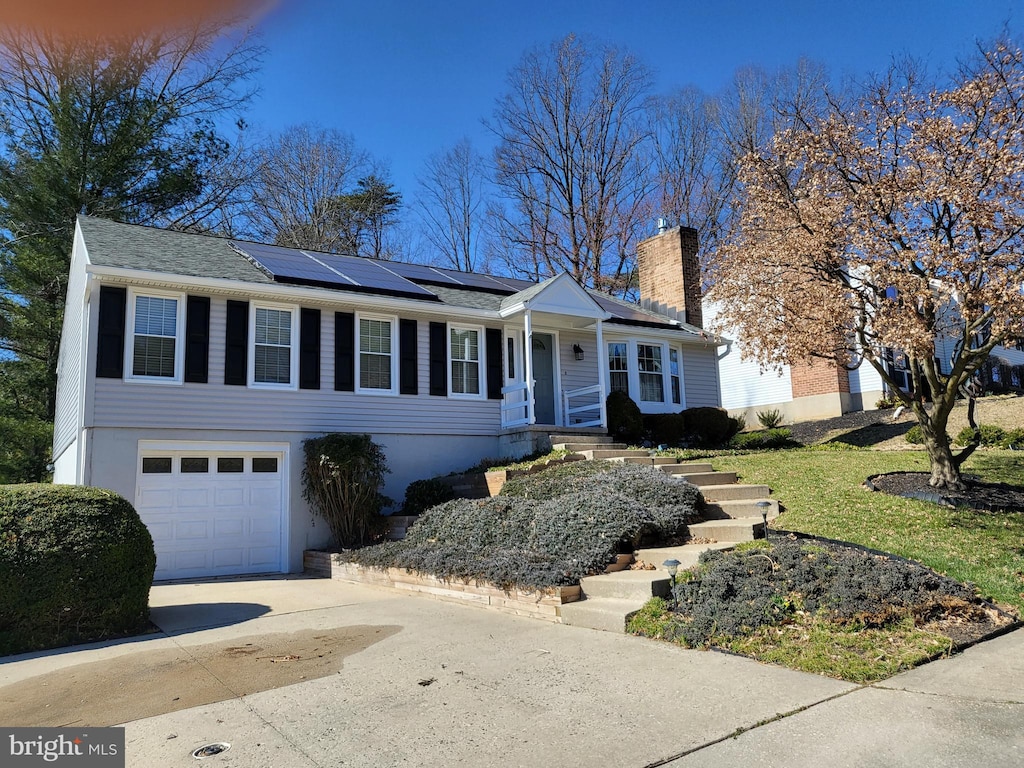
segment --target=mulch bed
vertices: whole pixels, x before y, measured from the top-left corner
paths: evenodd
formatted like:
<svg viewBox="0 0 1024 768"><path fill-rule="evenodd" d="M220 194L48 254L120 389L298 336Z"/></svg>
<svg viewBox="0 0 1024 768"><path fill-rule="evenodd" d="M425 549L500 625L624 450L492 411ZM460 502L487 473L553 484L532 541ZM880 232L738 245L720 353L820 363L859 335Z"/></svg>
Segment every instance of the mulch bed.
<svg viewBox="0 0 1024 768"><path fill-rule="evenodd" d="M897 472L870 477L864 484L871 489L898 496L919 499L953 507L964 507L984 511L1024 512L1024 486L1018 486L1001 483L985 483L969 476L964 477L968 487L962 491L932 488L929 484L930 474L925 472Z"/></svg>

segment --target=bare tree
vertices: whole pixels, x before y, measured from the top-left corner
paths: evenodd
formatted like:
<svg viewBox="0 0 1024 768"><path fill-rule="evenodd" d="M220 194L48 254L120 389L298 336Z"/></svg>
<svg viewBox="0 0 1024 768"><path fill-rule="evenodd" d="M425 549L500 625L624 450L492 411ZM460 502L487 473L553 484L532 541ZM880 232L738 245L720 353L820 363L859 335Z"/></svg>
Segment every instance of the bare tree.
<svg viewBox="0 0 1024 768"><path fill-rule="evenodd" d="M249 180L248 231L254 239L286 246L331 252L349 249L350 241L339 218L338 203L371 168L369 156L357 147L353 137L340 131L307 125L297 125L287 129L279 136L256 148L253 154L252 176Z"/></svg>
<svg viewBox="0 0 1024 768"><path fill-rule="evenodd" d="M976 428L974 442L954 457L946 431L950 410L995 346L1024 335L1024 297L1020 288L1024 240L1024 187L1020 182L1024 158L1024 52L1003 39L984 51L943 88L924 81L914 65L897 65L862 88L854 101L831 97L823 115L797 114L798 125L778 133L768 150L747 154L741 165L742 211L728 243L717 251L714 296L723 305L722 324L736 328L762 364L795 363L819 356L841 366L860 356L873 367L919 422L931 463L931 485L942 488L963 488L960 467L981 440ZM908 356L913 380L910 392L902 391L883 363L886 353L894 348ZM947 359L937 360L937 340L954 349Z"/></svg>
<svg viewBox="0 0 1024 768"><path fill-rule="evenodd" d="M447 151L433 155L426 162L423 175L418 178L420 196L417 206L424 234L442 256L445 265L469 273L481 267L480 244L486 207L485 188L487 177L483 158L475 152L469 140L463 139Z"/></svg>
<svg viewBox="0 0 1024 768"><path fill-rule="evenodd" d="M516 272L544 277L565 270L584 285L622 292L629 284L636 233L636 215L650 215L642 204L650 194L653 181L648 162L649 134L644 115L645 100L652 84L648 69L630 54L608 46L589 46L572 34L544 49L529 50L509 75L509 92L498 100L491 128L500 141L495 154L497 183L506 201L495 209L508 264Z"/></svg>

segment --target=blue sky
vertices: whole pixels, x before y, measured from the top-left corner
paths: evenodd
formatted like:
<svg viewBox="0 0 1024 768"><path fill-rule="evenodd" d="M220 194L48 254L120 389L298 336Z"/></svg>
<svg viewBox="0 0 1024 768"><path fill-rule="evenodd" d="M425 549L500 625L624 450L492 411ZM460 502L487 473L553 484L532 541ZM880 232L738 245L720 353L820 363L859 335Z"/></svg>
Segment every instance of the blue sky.
<svg viewBox="0 0 1024 768"><path fill-rule="evenodd" d="M505 91L506 76L527 48L552 42L571 32L629 48L654 70L659 93L690 84L712 93L726 87L737 68L753 64L769 69L794 65L801 55L826 63L834 76L884 70L894 55L911 54L937 69L949 69L980 39L991 39L1006 23L1015 35L1024 27L1024 4L1019 0L656 0L504 0L282 0L257 24L268 51L260 76L261 93L246 117L255 129L276 133L293 124L307 122L351 133L361 147L390 164L392 180L410 203L415 192L415 179L426 157L467 137L486 155L494 143L481 121L491 116L496 98Z"/></svg>

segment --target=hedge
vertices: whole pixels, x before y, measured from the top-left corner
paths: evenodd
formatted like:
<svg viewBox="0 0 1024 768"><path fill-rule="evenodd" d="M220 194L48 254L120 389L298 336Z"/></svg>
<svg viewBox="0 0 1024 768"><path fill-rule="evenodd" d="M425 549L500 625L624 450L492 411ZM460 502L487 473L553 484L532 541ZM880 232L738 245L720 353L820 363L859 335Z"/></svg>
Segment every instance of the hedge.
<svg viewBox="0 0 1024 768"><path fill-rule="evenodd" d="M157 561L150 533L131 504L116 493L92 487L39 485L0 486L0 655L11 654L138 633L148 628L148 597Z"/></svg>

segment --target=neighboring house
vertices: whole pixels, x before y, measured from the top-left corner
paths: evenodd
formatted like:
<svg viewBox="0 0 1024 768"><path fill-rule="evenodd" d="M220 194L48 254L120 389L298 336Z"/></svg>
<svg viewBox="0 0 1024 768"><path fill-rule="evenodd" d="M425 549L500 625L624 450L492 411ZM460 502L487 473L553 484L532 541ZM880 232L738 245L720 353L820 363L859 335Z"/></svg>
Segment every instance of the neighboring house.
<svg viewBox="0 0 1024 768"><path fill-rule="evenodd" d="M410 481L464 469L487 457L518 457L545 445L549 432L605 427L604 399L609 390L624 389L648 413L719 404L715 357L718 340L700 330L700 292L697 271L695 232L684 227L662 232L640 246L641 291L650 309L583 289L565 273L537 284L505 278L268 246L81 217L76 227L60 356L53 454L55 482L107 487L132 500L155 537L158 579L301 570L303 549L325 545L328 533L301 497L302 441L327 432L367 432L384 449L391 471L384 492L399 501Z"/></svg>
<svg viewBox="0 0 1024 768"><path fill-rule="evenodd" d="M746 357L742 338L730 328L719 329L732 340L725 340L719 351L718 369L721 386L721 405L733 415L744 415L749 426L757 428L757 412L779 410L786 423L827 418L851 412L874 409L889 388L880 375L866 360L853 370L838 368L822 361L794 366L785 365L779 370L764 370L750 357ZM1024 341L1013 347L996 347L980 374L986 388L998 391L1024 390ZM911 379L905 356L894 350L887 350L883 364L890 376L904 390L909 388ZM936 356L941 371L948 374L952 369L951 360L955 352L955 343L949 336L940 336L936 342ZM705 301L704 310L709 326L716 327L717 309L713 302Z"/></svg>
<svg viewBox="0 0 1024 768"><path fill-rule="evenodd" d="M867 361L852 371L828 365L825 361L816 361L812 364L783 365L780 370L762 370L758 362L748 356L738 332L721 329L728 338L718 350L718 367L721 386L721 405L734 416L743 415L749 428L758 428L757 413L778 409L786 423L828 418L855 411L873 409L884 393L881 377ZM704 302L704 312L710 327L715 327L718 314L714 302Z"/></svg>

